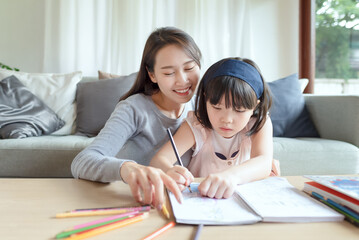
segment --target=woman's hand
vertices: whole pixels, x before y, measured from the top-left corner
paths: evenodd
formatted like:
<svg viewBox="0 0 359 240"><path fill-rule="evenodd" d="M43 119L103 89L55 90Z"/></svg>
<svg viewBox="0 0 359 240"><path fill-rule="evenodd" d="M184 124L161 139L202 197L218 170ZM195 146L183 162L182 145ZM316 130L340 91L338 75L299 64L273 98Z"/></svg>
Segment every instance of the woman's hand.
<svg viewBox="0 0 359 240"><path fill-rule="evenodd" d="M193 183L194 178L191 172L189 172L187 168L177 165L175 165L166 172L168 176L170 176L177 184L180 190L182 191L189 186L192 181Z"/></svg>
<svg viewBox="0 0 359 240"><path fill-rule="evenodd" d="M211 174L204 179L198 187L198 189L202 196L207 196L207 197L219 199L224 198L228 198L232 196L234 192L237 182L230 177L228 175L226 172L221 172L219 173Z"/></svg>
<svg viewBox="0 0 359 240"><path fill-rule="evenodd" d="M133 162L125 162L122 166L120 171L123 181L128 183L131 189L132 194L136 201L146 204L151 204L157 208L161 209L164 202L164 189L163 185L172 192L175 196L178 202L182 203L182 194L178 186L175 181L161 170L157 168L144 166Z"/></svg>

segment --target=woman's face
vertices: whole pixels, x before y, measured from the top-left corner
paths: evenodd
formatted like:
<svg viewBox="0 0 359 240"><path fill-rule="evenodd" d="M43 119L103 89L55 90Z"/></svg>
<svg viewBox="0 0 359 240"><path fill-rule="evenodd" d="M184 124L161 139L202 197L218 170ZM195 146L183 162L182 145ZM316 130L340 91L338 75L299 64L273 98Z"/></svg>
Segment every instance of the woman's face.
<svg viewBox="0 0 359 240"><path fill-rule="evenodd" d="M154 71L149 73L151 81L158 84L162 98L173 103L186 103L191 99L196 89L199 80L200 74L199 66L197 64L193 59L186 55L183 49L176 45L168 45L159 50L155 59Z"/></svg>

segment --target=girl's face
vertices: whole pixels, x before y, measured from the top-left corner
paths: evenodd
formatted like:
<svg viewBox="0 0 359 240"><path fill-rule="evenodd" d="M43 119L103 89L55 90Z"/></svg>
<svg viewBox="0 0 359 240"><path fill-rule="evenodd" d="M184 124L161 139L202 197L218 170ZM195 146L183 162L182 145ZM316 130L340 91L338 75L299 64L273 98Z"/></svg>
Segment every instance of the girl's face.
<svg viewBox="0 0 359 240"><path fill-rule="evenodd" d="M163 99L172 103L186 103L191 99L196 89L199 80L200 74L199 66L197 64L193 59L186 55L183 49L175 45L168 45L159 50L155 59L154 72L148 72L152 82L157 83L158 85Z"/></svg>
<svg viewBox="0 0 359 240"><path fill-rule="evenodd" d="M217 105L212 105L209 100L206 103L207 111L209 119L213 129L220 135L225 138L230 138L239 132L246 126L250 119L253 114L254 109L243 109L245 108L234 110L231 105L228 109L225 106L225 100L223 96Z"/></svg>

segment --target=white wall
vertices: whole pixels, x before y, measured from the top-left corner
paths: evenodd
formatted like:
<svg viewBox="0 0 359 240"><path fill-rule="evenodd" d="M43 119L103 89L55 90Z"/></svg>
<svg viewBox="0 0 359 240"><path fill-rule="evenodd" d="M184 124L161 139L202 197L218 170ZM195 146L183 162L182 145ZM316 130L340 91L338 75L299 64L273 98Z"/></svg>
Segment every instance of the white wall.
<svg viewBox="0 0 359 240"><path fill-rule="evenodd" d="M44 37L44 14L45 0L0 0L0 21L1 25L0 44L0 62L11 67L16 67L23 71L34 72L39 72L42 68Z"/></svg>
<svg viewBox="0 0 359 240"><path fill-rule="evenodd" d="M254 50L254 61L258 64L262 71L264 78L268 81L275 80L289 75L298 72L299 66L299 55L298 51L299 41L299 0L252 0L252 18L254 25L254 29L257 30L254 34L253 42Z"/></svg>
<svg viewBox="0 0 359 240"><path fill-rule="evenodd" d="M254 48L252 50L253 56L253 60L259 65L266 80L271 81L288 75L298 71L298 18L299 0L249 0L252 6L251 15L251 23L253 26L252 38ZM41 72L43 65L44 30L45 26L44 20L45 14L45 0L0 0L0 19L1 25L0 48L0 62L10 66L20 68L21 71L30 72Z"/></svg>

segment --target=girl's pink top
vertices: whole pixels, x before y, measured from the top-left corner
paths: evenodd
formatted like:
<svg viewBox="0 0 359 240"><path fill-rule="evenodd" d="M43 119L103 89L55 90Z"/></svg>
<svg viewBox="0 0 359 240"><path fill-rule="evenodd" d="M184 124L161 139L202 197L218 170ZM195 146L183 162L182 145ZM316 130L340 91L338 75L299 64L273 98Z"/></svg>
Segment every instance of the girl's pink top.
<svg viewBox="0 0 359 240"><path fill-rule="evenodd" d="M245 128L231 138L225 138L221 136L216 132L214 130L203 127L198 121L193 112L190 112L187 117L186 120L193 132L195 139L195 145L193 148L193 153L192 158L188 167L194 177L205 177L212 173L215 173L223 171L234 165L238 165L250 159L251 145L251 138L245 135L248 132L255 122L255 118L251 118L249 122Z"/></svg>

